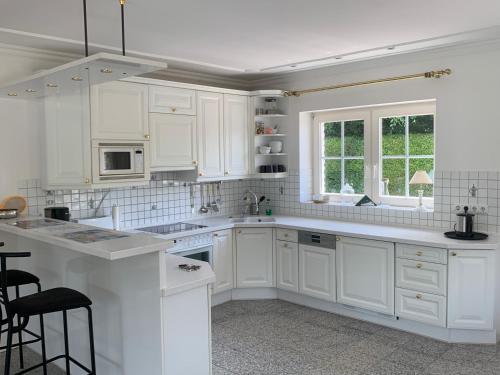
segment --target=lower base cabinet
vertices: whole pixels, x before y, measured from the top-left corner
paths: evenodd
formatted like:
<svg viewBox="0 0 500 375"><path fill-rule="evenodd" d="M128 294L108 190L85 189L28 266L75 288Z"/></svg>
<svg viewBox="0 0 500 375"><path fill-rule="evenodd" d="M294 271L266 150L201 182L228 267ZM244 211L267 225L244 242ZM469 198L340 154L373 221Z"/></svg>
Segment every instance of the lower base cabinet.
<svg viewBox="0 0 500 375"><path fill-rule="evenodd" d="M213 294L233 289L234 285L233 278L233 238L232 229L215 232L213 235L213 269L217 278L213 286Z"/></svg>
<svg viewBox="0 0 500 375"><path fill-rule="evenodd" d="M446 297L442 296L425 293L421 293L413 291L397 288L396 291L396 316L410 320L417 321L428 324L442 327L446 327Z"/></svg>
<svg viewBox="0 0 500 375"><path fill-rule="evenodd" d="M299 292L302 294L333 302L336 300L335 282L335 250L306 245L299 245Z"/></svg>
<svg viewBox="0 0 500 375"><path fill-rule="evenodd" d="M277 288L294 292L299 292L299 265L298 244L293 242L279 241L276 241L276 284Z"/></svg>
<svg viewBox="0 0 500 375"><path fill-rule="evenodd" d="M339 237L337 242L336 253L337 281L337 302L344 304L394 316L394 260L395 256L394 243L381 241L369 240L347 237Z"/></svg>
<svg viewBox="0 0 500 375"><path fill-rule="evenodd" d="M237 288L270 287L275 287L274 276L273 237L273 230L270 228L242 228L236 230L236 272Z"/></svg>

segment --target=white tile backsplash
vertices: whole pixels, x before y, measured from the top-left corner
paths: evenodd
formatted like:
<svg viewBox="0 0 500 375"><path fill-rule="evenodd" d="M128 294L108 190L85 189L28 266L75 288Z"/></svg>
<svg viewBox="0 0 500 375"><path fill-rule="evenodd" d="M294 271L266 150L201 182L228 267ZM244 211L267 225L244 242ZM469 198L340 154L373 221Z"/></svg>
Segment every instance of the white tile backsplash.
<svg viewBox="0 0 500 375"><path fill-rule="evenodd" d="M456 205L484 205L488 207L487 214L476 216L476 231L499 232L500 226L499 205L500 178L498 172L481 172L435 171L435 200L434 211L423 213L407 208L358 207L307 203L311 199L312 183L312 170L291 170L289 176L283 179L245 180L222 182L221 187L222 203L219 214L212 211L203 215L198 212L200 205L199 186L195 186L195 209L193 214L190 206L189 187L176 179L175 173L156 173L149 186L120 188L108 190L72 190L42 191L39 180L26 180L18 182L18 192L29 199L29 215L43 215L43 209L48 206L60 205L69 206L73 218L93 217L95 206L104 195L105 197L98 215L110 215L112 205L119 205L121 214L121 225L125 227L133 227L163 222L168 222L212 215L231 215L240 213L243 205L242 196L247 188L270 199L274 214L301 216L312 216L363 222L404 225L444 230L454 228ZM476 198L470 196L469 189L474 184L478 189Z"/></svg>

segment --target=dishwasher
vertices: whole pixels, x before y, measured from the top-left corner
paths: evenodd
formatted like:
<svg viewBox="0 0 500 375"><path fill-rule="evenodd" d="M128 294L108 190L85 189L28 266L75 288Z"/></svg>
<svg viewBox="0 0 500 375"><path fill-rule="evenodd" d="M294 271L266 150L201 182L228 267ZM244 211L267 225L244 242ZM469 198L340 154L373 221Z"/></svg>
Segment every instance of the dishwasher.
<svg viewBox="0 0 500 375"><path fill-rule="evenodd" d="M299 251L299 292L306 295L332 302L336 302L335 257L336 241L337 237L335 235L304 231L298 231Z"/></svg>

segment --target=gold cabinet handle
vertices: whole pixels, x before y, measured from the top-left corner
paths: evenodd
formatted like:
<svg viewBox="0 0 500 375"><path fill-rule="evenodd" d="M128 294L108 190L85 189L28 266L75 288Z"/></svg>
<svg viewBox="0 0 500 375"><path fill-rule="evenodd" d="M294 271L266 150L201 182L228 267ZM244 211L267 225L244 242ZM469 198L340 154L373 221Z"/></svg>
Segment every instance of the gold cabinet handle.
<svg viewBox="0 0 500 375"><path fill-rule="evenodd" d="M283 247L288 248L288 244L284 243L286 244L283 244Z"/></svg>
<svg viewBox="0 0 500 375"><path fill-rule="evenodd" d="M204 173L201 172L197 175L201 177L202 176L204 176Z"/></svg>
<svg viewBox="0 0 500 375"><path fill-rule="evenodd" d="M213 234L214 237L218 237L218 234L216 233Z"/></svg>
<svg viewBox="0 0 500 375"><path fill-rule="evenodd" d="M150 139L150 135L149 134L145 134L144 137L146 139Z"/></svg>
<svg viewBox="0 0 500 375"><path fill-rule="evenodd" d="M195 160L193 160L192 163L193 165L197 165L197 161Z"/></svg>
<svg viewBox="0 0 500 375"><path fill-rule="evenodd" d="M422 299L422 295L421 294L417 294L416 297L416 299L420 299L418 300Z"/></svg>
<svg viewBox="0 0 500 375"><path fill-rule="evenodd" d="M418 256L422 256L423 255L422 251L417 251L416 254Z"/></svg>
<svg viewBox="0 0 500 375"><path fill-rule="evenodd" d="M240 230L239 229L237 233L240 234L243 232Z"/></svg>
<svg viewBox="0 0 500 375"><path fill-rule="evenodd" d="M90 183L90 179L89 178L85 178L85 184L89 184Z"/></svg>
<svg viewBox="0 0 500 375"><path fill-rule="evenodd" d="M337 236L336 239L336 241L340 241L341 239L341 238Z"/></svg>
<svg viewBox="0 0 500 375"><path fill-rule="evenodd" d="M229 175L229 171L225 171L225 175Z"/></svg>
<svg viewBox="0 0 500 375"><path fill-rule="evenodd" d="M421 269L422 267L422 263L421 265L420 263L416 265L416 268Z"/></svg>
<svg viewBox="0 0 500 375"><path fill-rule="evenodd" d="M452 252L451 255L453 256L457 256L457 253L456 252Z"/></svg>
<svg viewBox="0 0 500 375"><path fill-rule="evenodd" d="M172 112L176 112L176 108L174 107L171 108Z"/></svg>
<svg viewBox="0 0 500 375"><path fill-rule="evenodd" d="M284 237L287 238L288 236L287 232L286 234L285 232Z"/></svg>

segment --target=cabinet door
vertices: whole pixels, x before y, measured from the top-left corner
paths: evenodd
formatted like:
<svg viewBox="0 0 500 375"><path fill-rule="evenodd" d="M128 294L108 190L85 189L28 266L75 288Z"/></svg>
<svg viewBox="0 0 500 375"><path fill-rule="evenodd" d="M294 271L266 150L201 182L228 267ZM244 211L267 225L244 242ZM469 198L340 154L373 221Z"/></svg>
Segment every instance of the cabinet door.
<svg viewBox="0 0 500 375"><path fill-rule="evenodd" d="M170 115L166 114L152 113L150 116L150 123L151 139L150 143L151 159L151 168L161 169L163 167L173 167L193 167L197 164L196 157L196 117L187 115Z"/></svg>
<svg viewBox="0 0 500 375"><path fill-rule="evenodd" d="M223 94L208 92L197 92L197 107L198 111L197 118L197 127L198 135L197 139L198 147L199 177L220 177L224 175L223 136Z"/></svg>
<svg viewBox="0 0 500 375"><path fill-rule="evenodd" d="M194 90L178 88L157 86L150 86L149 90L150 112L173 114L196 115L196 94Z"/></svg>
<svg viewBox="0 0 500 375"><path fill-rule="evenodd" d="M362 308L386 314L394 315L394 244L388 242L368 240L345 237L340 237L337 243L336 257L337 275L337 298L339 303Z"/></svg>
<svg viewBox="0 0 500 375"><path fill-rule="evenodd" d="M299 268L298 264L299 262L298 245L294 243L282 241L276 241L276 264L277 262L276 271L276 283L278 288L295 292L299 291L298 279L299 275Z"/></svg>
<svg viewBox="0 0 500 375"><path fill-rule="evenodd" d="M273 260L273 240L272 229L266 228L246 228L237 230L236 239L237 288L260 287L274 287Z"/></svg>
<svg viewBox="0 0 500 375"><path fill-rule="evenodd" d="M448 328L454 328L487 330L493 328L493 324L495 284L495 251L468 250L450 250L449 259L448 302Z"/></svg>
<svg viewBox="0 0 500 375"><path fill-rule="evenodd" d="M213 287L213 292L217 293L233 289L233 247L232 230L225 230L214 233L213 238L213 268L216 276L216 280Z"/></svg>
<svg viewBox="0 0 500 375"><path fill-rule="evenodd" d="M446 297L432 294L418 292L397 288L396 291L396 316L407 319L422 322L427 324L445 327L446 325Z"/></svg>
<svg viewBox="0 0 500 375"><path fill-rule="evenodd" d="M224 94L224 134L225 138L224 145L225 153L224 157L225 165L225 176L244 176L248 174L249 170L248 136L249 132L248 121L248 97L237 95L232 95Z"/></svg>
<svg viewBox="0 0 500 375"><path fill-rule="evenodd" d="M89 105L89 87L83 87L79 90L68 92L64 91L57 95L45 97L45 135L44 150L45 160L43 164L44 171L42 180L44 188L50 190L60 188L89 188L91 181L91 151Z"/></svg>
<svg viewBox="0 0 500 375"><path fill-rule="evenodd" d="M334 302L336 298L335 293L335 250L305 245L299 245L299 292L306 295Z"/></svg>
<svg viewBox="0 0 500 375"><path fill-rule="evenodd" d="M126 82L115 81L92 86L91 111L92 133L92 139L125 140L149 140L148 112L148 87L145 85Z"/></svg>

